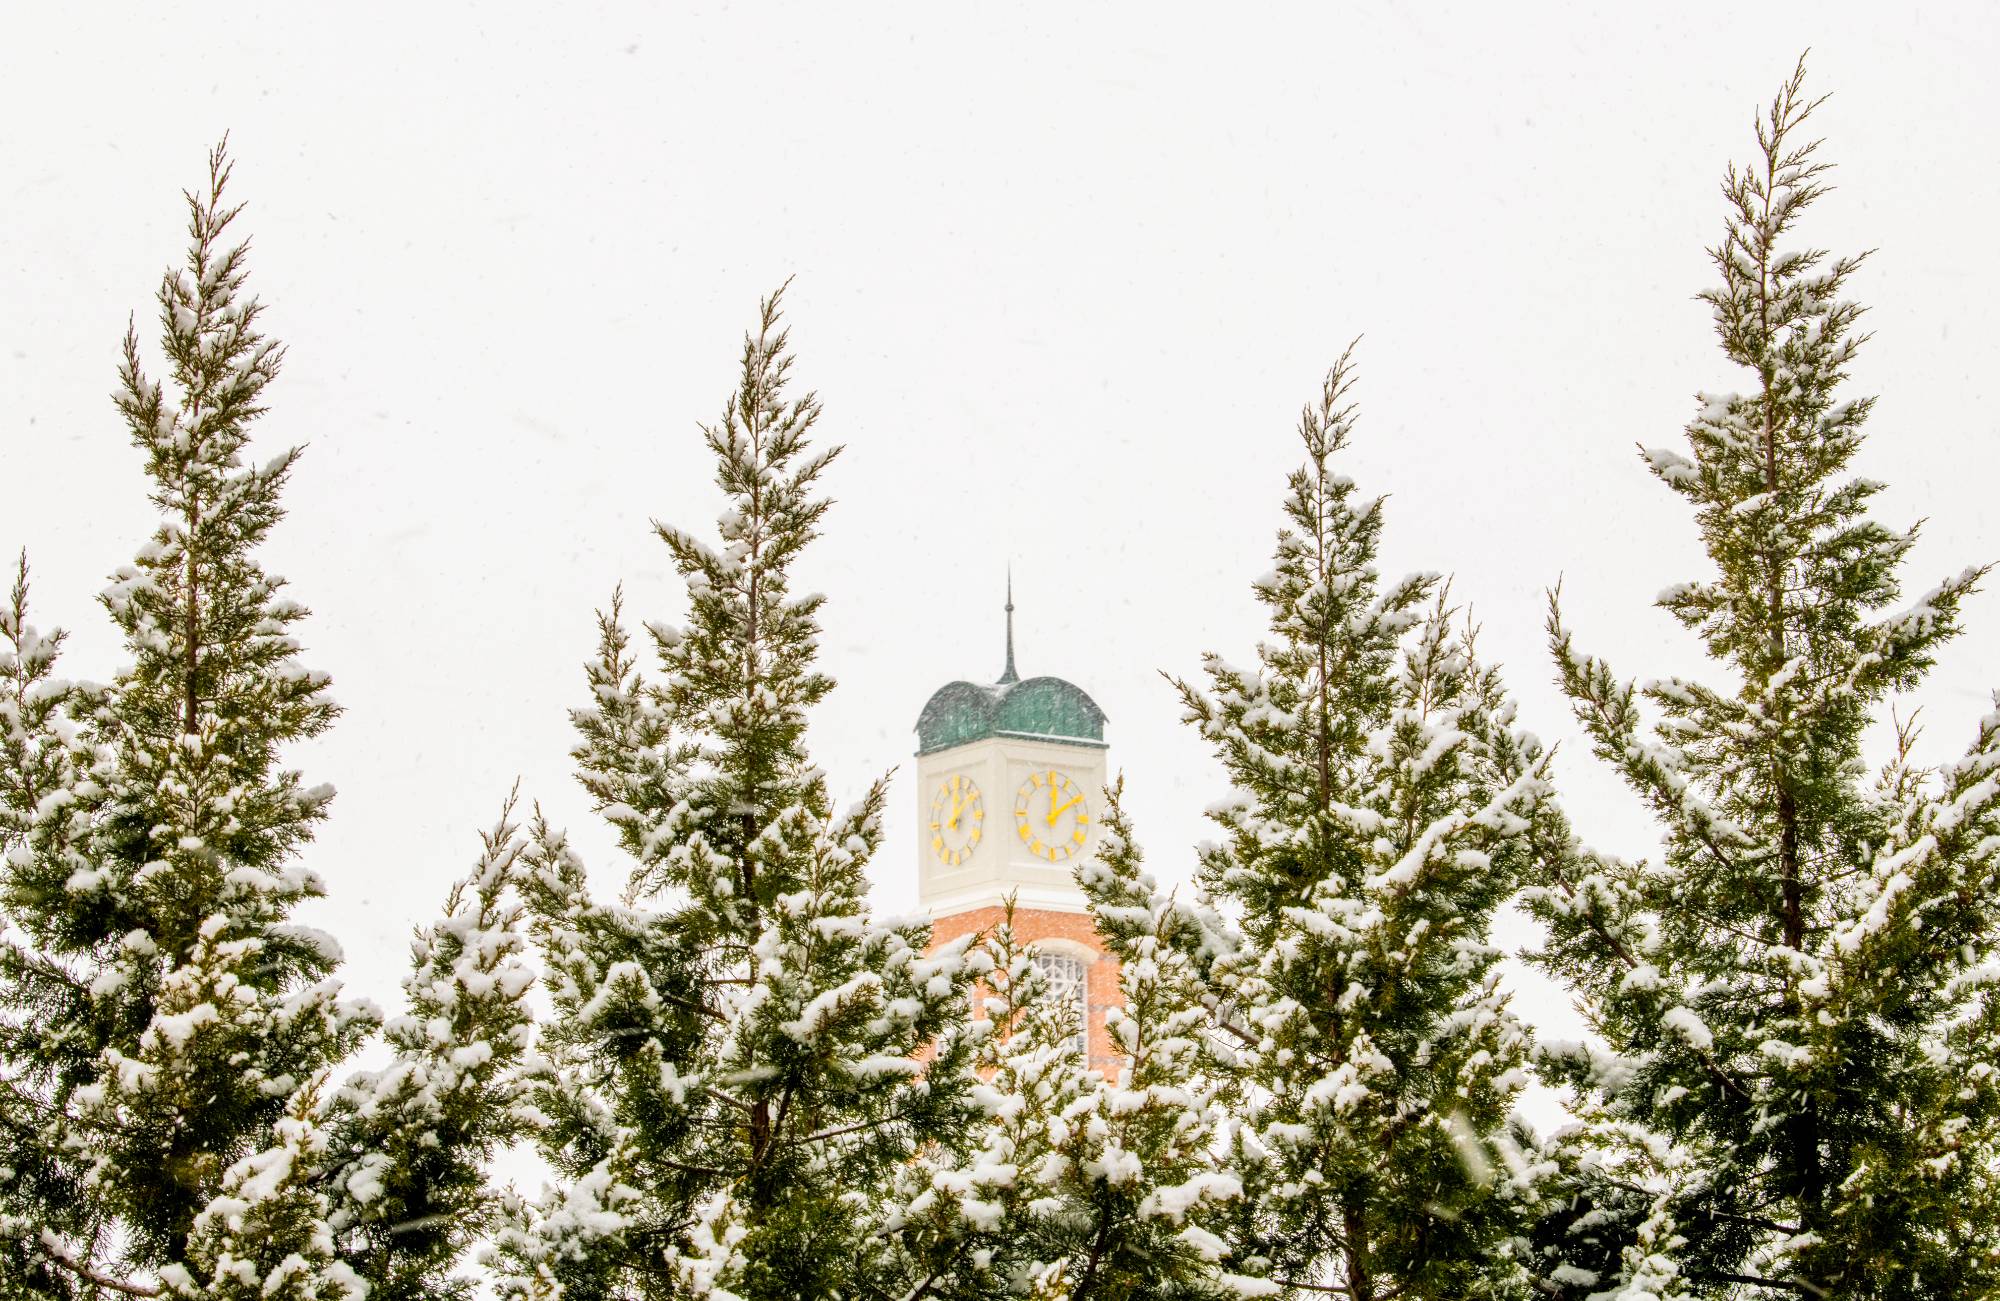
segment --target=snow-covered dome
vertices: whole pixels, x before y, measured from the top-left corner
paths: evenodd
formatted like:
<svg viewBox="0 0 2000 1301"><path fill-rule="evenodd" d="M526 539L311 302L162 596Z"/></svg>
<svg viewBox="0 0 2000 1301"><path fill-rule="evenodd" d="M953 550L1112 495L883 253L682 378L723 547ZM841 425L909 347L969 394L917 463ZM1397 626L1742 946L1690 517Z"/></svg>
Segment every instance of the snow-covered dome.
<svg viewBox="0 0 2000 1301"><path fill-rule="evenodd" d="M920 713L916 728L921 755L996 736L1020 737L1102 748L1105 714L1084 690L1063 679L1047 675L1021 680L1015 671L1010 581L1007 605L1006 668L997 683L979 684L961 680L948 683L933 694Z"/></svg>
<svg viewBox="0 0 2000 1301"><path fill-rule="evenodd" d="M936 691L925 705L916 724L920 755L999 735L1022 737L1103 748L1104 713L1086 692L1058 676L1041 676L986 685L955 680Z"/></svg>

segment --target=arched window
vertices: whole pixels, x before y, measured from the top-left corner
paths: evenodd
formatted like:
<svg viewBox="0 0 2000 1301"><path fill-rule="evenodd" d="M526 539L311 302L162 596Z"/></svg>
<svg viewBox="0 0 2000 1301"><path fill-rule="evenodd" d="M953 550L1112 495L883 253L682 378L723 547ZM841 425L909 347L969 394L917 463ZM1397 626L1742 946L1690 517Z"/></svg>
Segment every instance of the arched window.
<svg viewBox="0 0 2000 1301"><path fill-rule="evenodd" d="M1046 995L1058 1005L1067 1004L1072 1008L1076 1029L1074 1040L1077 1049L1087 1062L1089 1053L1088 1026L1087 967L1080 957L1068 953L1043 951L1035 953L1034 962L1046 981Z"/></svg>

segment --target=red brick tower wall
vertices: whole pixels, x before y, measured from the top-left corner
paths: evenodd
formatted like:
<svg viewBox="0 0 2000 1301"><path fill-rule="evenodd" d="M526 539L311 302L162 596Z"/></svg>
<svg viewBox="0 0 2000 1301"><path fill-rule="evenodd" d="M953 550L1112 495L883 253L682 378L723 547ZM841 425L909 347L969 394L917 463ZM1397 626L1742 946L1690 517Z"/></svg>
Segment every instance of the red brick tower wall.
<svg viewBox="0 0 2000 1301"><path fill-rule="evenodd" d="M1061 940L1088 950L1094 957L1086 963L1086 1000L1090 1065L1110 1075L1123 1063L1106 1026L1105 1013L1111 1007L1124 1006L1118 958L1108 953L1090 914L1018 907L1014 911L1014 930L1018 940L1031 944L1046 940ZM998 926L1005 913L1000 906L987 906L934 918L932 949L964 935ZM978 1000L984 993L975 993L974 1017L985 1017ZM1073 952L1067 944L1057 951Z"/></svg>

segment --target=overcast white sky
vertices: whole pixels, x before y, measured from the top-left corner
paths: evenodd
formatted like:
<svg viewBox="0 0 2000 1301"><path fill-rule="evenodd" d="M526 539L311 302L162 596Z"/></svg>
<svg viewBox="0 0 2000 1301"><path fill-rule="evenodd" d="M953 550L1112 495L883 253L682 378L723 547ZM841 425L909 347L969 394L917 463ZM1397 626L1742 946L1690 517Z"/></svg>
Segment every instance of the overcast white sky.
<svg viewBox="0 0 2000 1301"><path fill-rule="evenodd" d="M1986 513L1995 480L2000 21L1991 5L1504 5L1094 6L601 5L401 4L322 7L11 6L0 26L0 551L30 548L40 621L73 629L68 674L105 678L122 658L93 596L151 529L140 468L109 402L119 335L183 245L180 193L228 130L269 329L290 348L261 444L309 443L267 562L310 607L307 663L330 672L347 716L297 761L341 793L312 857L334 893L314 918L344 938L354 987L393 1004L409 927L428 916L515 778L617 876L565 760L595 608L622 579L635 617L676 619L682 604L649 518L709 528L718 503L695 424L718 413L758 297L787 277L798 376L825 400L824 437L848 444L828 483L839 502L799 581L829 593L823 661L842 686L814 719L814 752L843 793L902 763L876 898L898 910L913 903L912 724L931 689L999 673L1002 571L1014 563L1022 672L1068 676L1102 703L1142 839L1163 876L1183 877L1219 777L1156 671L1195 672L1204 648L1247 659L1261 626L1247 583L1266 568L1298 409L1357 333L1363 422L1347 471L1391 500L1385 568L1452 570L1538 732L1569 741L1560 770L1577 822L1608 849L1651 854L1653 829L1576 742L1541 643L1542 591L1561 576L1580 641L1637 677L1696 668L1692 644L1649 600L1702 568L1689 514L1640 467L1634 442L1677 444L1696 389L1735 388L1700 304L1724 164L1749 150L1751 120L1807 45L1837 186L1809 230L1832 249L1879 248L1855 286L1876 336L1857 366L1857 391L1882 394L1861 471L1888 480L1886 520L1931 519L1909 576L1913 591L2000 550ZM2000 671L2000 601L1987 593L1923 694L1933 754L1962 746Z"/></svg>

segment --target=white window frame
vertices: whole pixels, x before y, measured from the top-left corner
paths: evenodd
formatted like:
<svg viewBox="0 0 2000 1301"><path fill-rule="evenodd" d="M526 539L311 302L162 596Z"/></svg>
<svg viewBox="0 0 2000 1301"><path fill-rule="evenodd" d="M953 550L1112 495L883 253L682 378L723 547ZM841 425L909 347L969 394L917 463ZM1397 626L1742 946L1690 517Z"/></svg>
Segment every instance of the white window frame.
<svg viewBox="0 0 2000 1301"><path fill-rule="evenodd" d="M1090 1022L1089 971L1098 956L1083 945L1059 941L1037 941L1033 946L1033 961L1045 980L1045 988L1047 996L1072 1001L1076 1007L1077 1029L1072 1042L1086 1062L1090 1055Z"/></svg>

